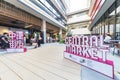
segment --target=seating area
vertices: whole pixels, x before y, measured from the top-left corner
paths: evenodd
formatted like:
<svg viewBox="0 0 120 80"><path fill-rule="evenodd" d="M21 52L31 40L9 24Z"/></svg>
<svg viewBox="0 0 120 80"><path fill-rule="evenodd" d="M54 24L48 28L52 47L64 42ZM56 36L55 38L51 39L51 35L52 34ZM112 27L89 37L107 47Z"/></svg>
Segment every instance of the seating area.
<svg viewBox="0 0 120 80"><path fill-rule="evenodd" d="M113 51L112 49L113 53L112 51L113 55L115 54L120 55L120 42L116 43L114 42L110 44L113 46Z"/></svg>

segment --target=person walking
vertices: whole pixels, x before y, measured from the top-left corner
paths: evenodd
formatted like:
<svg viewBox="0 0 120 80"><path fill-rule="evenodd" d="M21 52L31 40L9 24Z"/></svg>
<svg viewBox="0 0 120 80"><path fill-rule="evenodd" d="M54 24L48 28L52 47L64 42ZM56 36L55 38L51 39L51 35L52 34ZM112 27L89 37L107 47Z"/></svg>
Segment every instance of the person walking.
<svg viewBox="0 0 120 80"><path fill-rule="evenodd" d="M37 34L36 39L36 43L37 43L35 47L36 48L41 46L41 42L42 38L41 38L40 34Z"/></svg>
<svg viewBox="0 0 120 80"><path fill-rule="evenodd" d="M26 46L26 35L24 33L24 46Z"/></svg>
<svg viewBox="0 0 120 80"><path fill-rule="evenodd" d="M5 49L10 47L8 39L8 33L4 33L2 37L1 35L1 48L4 49Z"/></svg>
<svg viewBox="0 0 120 80"><path fill-rule="evenodd" d="M39 33L38 38L38 47L42 46L41 45L41 41L42 39Z"/></svg>

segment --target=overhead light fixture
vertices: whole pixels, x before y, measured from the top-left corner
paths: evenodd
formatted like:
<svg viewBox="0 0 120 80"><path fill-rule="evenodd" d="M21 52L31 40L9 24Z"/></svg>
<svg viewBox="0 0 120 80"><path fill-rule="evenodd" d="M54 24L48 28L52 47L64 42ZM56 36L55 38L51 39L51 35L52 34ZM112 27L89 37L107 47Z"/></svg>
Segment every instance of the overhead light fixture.
<svg viewBox="0 0 120 80"><path fill-rule="evenodd" d="M24 27L26 28L28 28L34 25L28 25L26 26Z"/></svg>

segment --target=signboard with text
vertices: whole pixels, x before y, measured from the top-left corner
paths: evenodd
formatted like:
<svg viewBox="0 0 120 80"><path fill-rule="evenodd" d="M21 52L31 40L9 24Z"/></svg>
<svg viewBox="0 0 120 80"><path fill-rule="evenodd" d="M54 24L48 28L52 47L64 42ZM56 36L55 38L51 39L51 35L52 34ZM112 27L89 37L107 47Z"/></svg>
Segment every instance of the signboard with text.
<svg viewBox="0 0 120 80"><path fill-rule="evenodd" d="M24 33L21 31L17 31L15 32L10 32L9 35L10 39L9 42L10 48L6 50L9 52L24 52L24 48L25 50L24 45Z"/></svg>
<svg viewBox="0 0 120 80"><path fill-rule="evenodd" d="M110 52L110 50L109 45L107 45L103 44L103 37L102 35L98 36L92 35L93 36L88 36L80 35L82 36L77 36L67 37L65 41L66 41L66 50L64 52L64 57L73 61L82 65L98 72L107 76L111 78L114 78L114 66L113 61L107 59L107 54L111 53Z"/></svg>

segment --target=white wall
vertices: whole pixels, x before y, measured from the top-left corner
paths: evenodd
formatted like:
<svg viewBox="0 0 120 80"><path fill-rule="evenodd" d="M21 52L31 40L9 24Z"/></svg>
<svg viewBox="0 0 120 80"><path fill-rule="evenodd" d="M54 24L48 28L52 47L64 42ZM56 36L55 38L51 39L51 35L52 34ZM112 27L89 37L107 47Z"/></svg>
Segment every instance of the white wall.
<svg viewBox="0 0 120 80"><path fill-rule="evenodd" d="M9 28L4 26L0 26L0 34L4 34L2 33L7 32L8 33L9 32Z"/></svg>
<svg viewBox="0 0 120 80"><path fill-rule="evenodd" d="M72 35L76 35L87 34L91 34L91 32L87 29L89 28L83 28L79 29L72 29L71 31Z"/></svg>
<svg viewBox="0 0 120 80"><path fill-rule="evenodd" d="M90 17L86 14L78 17L77 16L70 18L69 17L67 24L72 24L73 23L85 21L90 20Z"/></svg>

